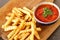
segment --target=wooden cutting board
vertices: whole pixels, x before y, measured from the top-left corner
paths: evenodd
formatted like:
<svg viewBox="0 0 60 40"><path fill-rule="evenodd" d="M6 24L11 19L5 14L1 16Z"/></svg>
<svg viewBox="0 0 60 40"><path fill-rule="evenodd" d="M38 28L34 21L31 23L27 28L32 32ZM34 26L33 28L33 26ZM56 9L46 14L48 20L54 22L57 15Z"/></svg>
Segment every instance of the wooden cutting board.
<svg viewBox="0 0 60 40"><path fill-rule="evenodd" d="M12 8L15 7L21 7L25 6L31 9L32 8L36 6L38 4L44 1L51 2L55 1L53 0L9 0L9 2L7 2L4 6L0 8L0 27L4 22L5 24L6 19L5 21L5 17L10 11L11 13ZM49 25L42 25L37 23L37 27L38 26L42 28L42 30L43 31L39 32L39 34L41 38L41 40L47 40L48 37L57 29L60 24L60 18L58 21L53 24ZM0 28L1 32L0 30L0 36L5 40L7 40L6 35L10 32L4 32L3 29Z"/></svg>

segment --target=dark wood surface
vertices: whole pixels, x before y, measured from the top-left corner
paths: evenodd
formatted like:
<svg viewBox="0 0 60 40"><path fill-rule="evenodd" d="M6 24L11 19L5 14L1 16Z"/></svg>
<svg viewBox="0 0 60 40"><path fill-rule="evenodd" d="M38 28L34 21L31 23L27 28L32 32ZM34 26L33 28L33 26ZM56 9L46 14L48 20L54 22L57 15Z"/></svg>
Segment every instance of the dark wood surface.
<svg viewBox="0 0 60 40"><path fill-rule="evenodd" d="M60 27L58 27L56 31L47 39L49 40L60 40ZM1 7L9 0L0 0L0 7ZM54 3L56 3L60 8L60 4L59 0L55 0ZM1 37L0 40L2 40Z"/></svg>

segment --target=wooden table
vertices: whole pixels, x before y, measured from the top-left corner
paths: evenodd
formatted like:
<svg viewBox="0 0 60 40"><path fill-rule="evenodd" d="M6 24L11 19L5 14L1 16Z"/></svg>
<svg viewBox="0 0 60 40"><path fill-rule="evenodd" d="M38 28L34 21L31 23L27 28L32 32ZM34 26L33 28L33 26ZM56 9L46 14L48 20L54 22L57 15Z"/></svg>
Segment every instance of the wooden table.
<svg viewBox="0 0 60 40"><path fill-rule="evenodd" d="M53 34L53 36L52 34L50 38L47 39L50 40L60 40L60 26ZM3 1L5 0L1 0L0 3L1 7L3 3L3 6L8 0ZM56 1L54 2L59 5L59 1L60 0L54 0ZM1 1L2 1L2 2L1 3ZM4 4L4 2L5 2L5 3ZM57 3L57 2L58 2L58 3Z"/></svg>

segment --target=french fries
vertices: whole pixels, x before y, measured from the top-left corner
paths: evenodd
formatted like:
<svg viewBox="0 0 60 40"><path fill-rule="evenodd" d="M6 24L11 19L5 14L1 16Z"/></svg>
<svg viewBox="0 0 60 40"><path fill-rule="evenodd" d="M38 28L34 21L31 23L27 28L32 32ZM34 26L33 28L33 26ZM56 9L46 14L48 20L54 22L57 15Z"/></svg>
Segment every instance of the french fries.
<svg viewBox="0 0 60 40"><path fill-rule="evenodd" d="M34 36L39 40L40 40L40 35L39 37L38 31L42 31L41 30L40 26L38 29L36 26L36 22L33 15L33 11L27 8L28 7L18 8L14 7L12 10L12 12L7 15L6 20L7 20L5 24L3 26L2 24L2 29L3 27L4 31L10 31L11 29L11 31L7 36L8 40L34 40Z"/></svg>

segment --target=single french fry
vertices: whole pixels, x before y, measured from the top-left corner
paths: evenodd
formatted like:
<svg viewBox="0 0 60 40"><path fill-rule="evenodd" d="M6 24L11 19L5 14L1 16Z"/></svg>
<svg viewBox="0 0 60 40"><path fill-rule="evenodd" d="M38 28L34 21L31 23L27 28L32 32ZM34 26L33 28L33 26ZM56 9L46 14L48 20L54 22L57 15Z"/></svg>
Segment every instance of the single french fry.
<svg viewBox="0 0 60 40"><path fill-rule="evenodd" d="M35 31L35 34L34 34L37 39L40 40L40 37L37 31Z"/></svg>
<svg viewBox="0 0 60 40"><path fill-rule="evenodd" d="M14 30L8 34L7 37L9 39L12 37L16 30Z"/></svg>
<svg viewBox="0 0 60 40"><path fill-rule="evenodd" d="M5 31L9 31L17 28L17 26L8 26L8 27L3 30Z"/></svg>
<svg viewBox="0 0 60 40"><path fill-rule="evenodd" d="M37 31L41 31L41 28L36 28Z"/></svg>
<svg viewBox="0 0 60 40"><path fill-rule="evenodd" d="M32 33L30 37L30 40L34 40L34 34Z"/></svg>
<svg viewBox="0 0 60 40"><path fill-rule="evenodd" d="M35 32L34 31L35 29L33 25L32 24L31 22L31 31L32 29L30 40L34 40L34 34Z"/></svg>
<svg viewBox="0 0 60 40"><path fill-rule="evenodd" d="M30 10L33 11L34 11L36 7L34 7Z"/></svg>

